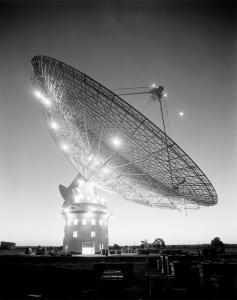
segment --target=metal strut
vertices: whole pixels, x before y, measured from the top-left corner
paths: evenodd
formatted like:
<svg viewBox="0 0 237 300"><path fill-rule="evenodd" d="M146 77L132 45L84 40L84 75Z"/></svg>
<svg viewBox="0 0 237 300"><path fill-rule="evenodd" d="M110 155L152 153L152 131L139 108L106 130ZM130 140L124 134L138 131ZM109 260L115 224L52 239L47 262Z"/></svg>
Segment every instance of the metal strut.
<svg viewBox="0 0 237 300"><path fill-rule="evenodd" d="M166 129L164 115L162 104L162 100L165 95L164 91L164 87L162 86L156 87L158 86L154 86L150 87L143 87L127 88L123 88L115 90L114 89L115 92L121 90L121 91L125 90L126 92L117 93L117 95L122 96L126 96L140 94L151 94L151 96L154 100L158 99L160 106L161 113L163 126L163 130L165 134L165 138L167 149L168 162L169 166L170 174L171 178L172 188L174 188L174 186L172 170L170 158L169 148L168 146Z"/></svg>

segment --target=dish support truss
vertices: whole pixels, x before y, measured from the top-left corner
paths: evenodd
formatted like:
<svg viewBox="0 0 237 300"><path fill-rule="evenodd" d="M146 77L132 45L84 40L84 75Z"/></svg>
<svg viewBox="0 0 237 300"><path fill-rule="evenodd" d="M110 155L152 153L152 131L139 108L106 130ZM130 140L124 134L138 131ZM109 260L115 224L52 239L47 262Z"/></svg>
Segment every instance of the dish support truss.
<svg viewBox="0 0 237 300"><path fill-rule="evenodd" d="M42 95L41 100L48 100L47 105L42 101L42 109L51 133L58 146L64 153L78 171L88 182L92 182L100 187L111 188L121 194L126 199L140 204L162 208L179 209L199 208L200 205L208 206L217 204L217 195L214 188L206 176L187 154L170 138L161 130L142 114L114 93L86 75L67 65L54 59L44 56L35 56L32 60L34 73L32 78L33 84L37 86ZM120 145L113 144L115 137Z"/></svg>

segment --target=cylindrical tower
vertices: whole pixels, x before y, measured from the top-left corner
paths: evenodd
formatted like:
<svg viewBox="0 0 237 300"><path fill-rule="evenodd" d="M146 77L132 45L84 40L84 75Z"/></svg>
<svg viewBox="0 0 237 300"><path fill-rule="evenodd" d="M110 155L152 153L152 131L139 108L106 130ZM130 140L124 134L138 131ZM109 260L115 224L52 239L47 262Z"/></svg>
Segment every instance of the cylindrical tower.
<svg viewBox="0 0 237 300"><path fill-rule="evenodd" d="M60 186L61 193L65 201L63 205L63 210L62 214L65 218L65 222L63 246L63 250L67 253L72 251L77 253L90 254L100 253L102 249L108 249L108 222L109 216L107 208L102 198L98 194L93 184L80 179L78 180L74 180L72 184L67 188Z"/></svg>
<svg viewBox="0 0 237 300"><path fill-rule="evenodd" d="M70 205L64 208L65 226L64 230L65 234L63 242L63 248L66 253L72 251L84 254L94 254L99 252L103 249L108 249L108 215L106 207L104 205L93 203L87 203L82 203Z"/></svg>

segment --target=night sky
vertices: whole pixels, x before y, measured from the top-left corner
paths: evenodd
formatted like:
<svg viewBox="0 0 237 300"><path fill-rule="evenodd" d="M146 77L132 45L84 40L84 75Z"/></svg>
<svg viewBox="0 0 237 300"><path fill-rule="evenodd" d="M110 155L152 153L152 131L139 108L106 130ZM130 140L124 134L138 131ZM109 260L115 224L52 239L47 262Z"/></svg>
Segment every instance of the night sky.
<svg viewBox="0 0 237 300"><path fill-rule="evenodd" d="M218 205L187 212L153 209L128 202L113 194L107 194L107 203L114 216L110 221L109 230L110 244L130 245L139 243L145 238L150 242L160 236L168 244L208 243L216 236L220 236L224 243L237 243L236 192L237 179L236 142L237 115L236 96L236 10L235 3L230 1L145 1L1 1L0 14L0 192L0 240L13 241L20 245L62 245L64 221L59 216L62 201L58 188L59 183L68 186L77 174L74 168L55 144L49 133L39 106L35 98L31 82L32 68L30 62L32 57L39 54L49 56L64 62L90 76L110 89L126 87L149 86L153 83L164 86L168 94L167 103L171 128L171 136L191 157L201 168L213 184L217 192L219 198ZM143 113L161 127L161 118L158 103L150 103ZM149 98L148 96L125 98L128 102L141 110ZM178 115L182 111L184 116Z"/></svg>

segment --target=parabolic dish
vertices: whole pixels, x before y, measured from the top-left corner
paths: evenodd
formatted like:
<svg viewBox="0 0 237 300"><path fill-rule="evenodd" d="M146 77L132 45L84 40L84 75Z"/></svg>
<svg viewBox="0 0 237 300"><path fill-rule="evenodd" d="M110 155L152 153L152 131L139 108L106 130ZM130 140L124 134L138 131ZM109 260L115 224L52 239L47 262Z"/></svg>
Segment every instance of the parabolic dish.
<svg viewBox="0 0 237 300"><path fill-rule="evenodd" d="M121 193L126 199L145 205L163 208L197 208L201 205L208 206L217 204L217 195L211 183L202 171L182 149L160 129L141 113L113 92L81 72L55 59L44 56L35 56L32 60L34 73L32 81L37 88L37 95L41 102L44 114L51 133L57 144L78 171L85 179L101 186L109 187Z"/></svg>

